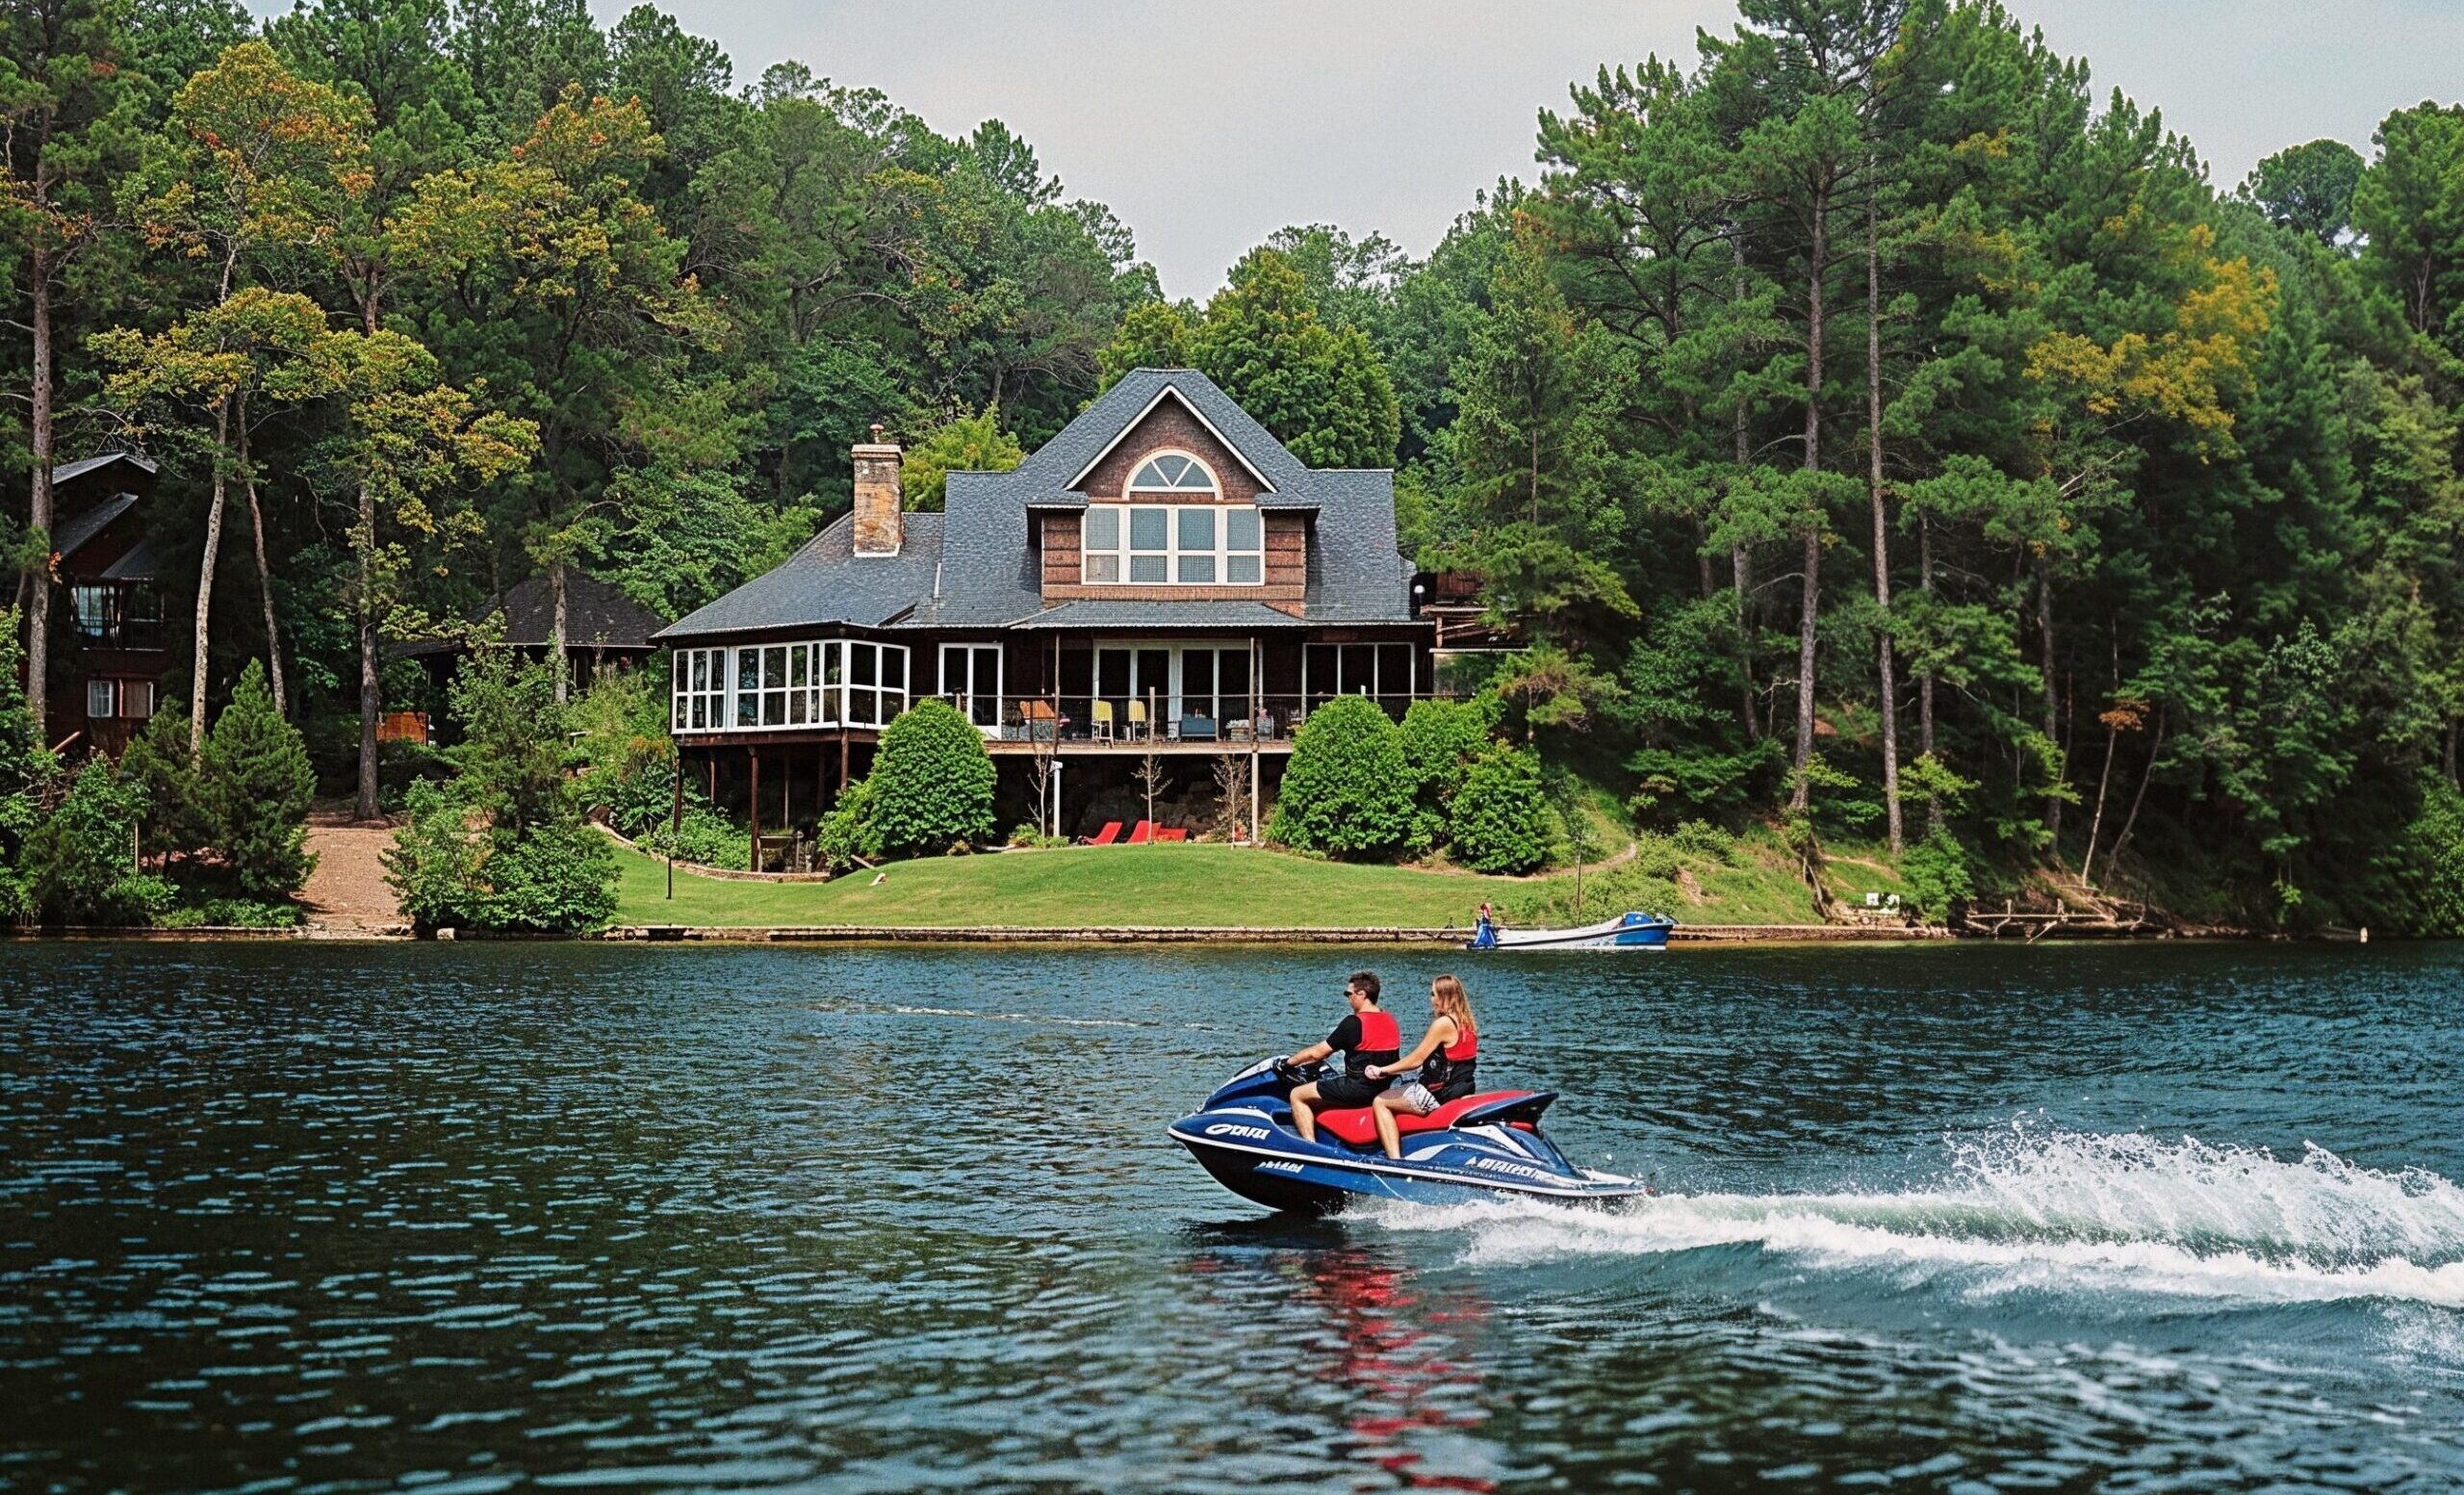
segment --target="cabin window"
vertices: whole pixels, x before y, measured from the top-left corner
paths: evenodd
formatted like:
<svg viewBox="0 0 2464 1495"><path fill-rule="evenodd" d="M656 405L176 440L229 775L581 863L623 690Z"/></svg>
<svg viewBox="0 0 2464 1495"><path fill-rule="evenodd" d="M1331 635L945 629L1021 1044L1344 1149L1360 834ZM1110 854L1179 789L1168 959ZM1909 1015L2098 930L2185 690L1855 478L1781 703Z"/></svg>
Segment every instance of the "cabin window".
<svg viewBox="0 0 2464 1495"><path fill-rule="evenodd" d="M676 732L883 726L905 709L909 698L906 646L834 639L790 643L680 650L675 655L672 723Z"/></svg>
<svg viewBox="0 0 2464 1495"><path fill-rule="evenodd" d="M116 682L109 679L90 679L88 683L87 716L90 719L107 719L116 715Z"/></svg>
<svg viewBox="0 0 2464 1495"><path fill-rule="evenodd" d="M1263 524L1255 505L1094 505L1087 509L1082 536L1082 580L1088 584L1177 585L1255 585L1263 582Z"/></svg>
<svg viewBox="0 0 2464 1495"><path fill-rule="evenodd" d="M1001 724L1001 684L1003 651L1000 644L942 644L939 653L939 686L941 695L981 730L990 734Z"/></svg>
<svg viewBox="0 0 2464 1495"><path fill-rule="evenodd" d="M90 642L107 640L116 632L116 614L115 588L102 585L76 585L71 590L72 606L78 631L82 638ZM108 711L99 713L89 711L89 715L110 715ZM93 682L89 684L107 684L107 682Z"/></svg>

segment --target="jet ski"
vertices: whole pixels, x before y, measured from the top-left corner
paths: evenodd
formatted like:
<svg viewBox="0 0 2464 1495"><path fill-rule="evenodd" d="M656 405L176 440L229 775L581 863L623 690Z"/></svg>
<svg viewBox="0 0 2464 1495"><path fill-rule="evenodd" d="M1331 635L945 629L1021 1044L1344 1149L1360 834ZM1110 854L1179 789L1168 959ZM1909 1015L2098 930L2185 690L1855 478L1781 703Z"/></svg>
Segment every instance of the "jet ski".
<svg viewBox="0 0 2464 1495"><path fill-rule="evenodd" d="M1297 1086L1327 1077L1332 1071L1270 1057L1244 1070L1211 1095L1202 1109L1170 1124L1168 1131L1225 1189L1272 1209L1323 1215L1364 1199L1443 1203L1498 1196L1587 1203L1645 1195L1648 1188L1637 1180L1578 1168L1538 1129L1541 1115L1556 1097L1552 1092L1490 1091L1447 1103L1425 1117L1397 1116L1404 1154L1399 1161L1384 1156L1370 1108L1318 1112L1316 1142L1303 1141L1294 1127L1288 1096Z"/></svg>

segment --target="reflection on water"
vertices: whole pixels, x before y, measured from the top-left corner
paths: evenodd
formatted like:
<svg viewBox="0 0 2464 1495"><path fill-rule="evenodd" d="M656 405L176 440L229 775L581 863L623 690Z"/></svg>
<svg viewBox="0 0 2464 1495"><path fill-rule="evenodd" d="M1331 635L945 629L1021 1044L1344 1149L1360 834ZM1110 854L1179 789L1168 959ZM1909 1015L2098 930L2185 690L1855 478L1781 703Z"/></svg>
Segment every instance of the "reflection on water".
<svg viewBox="0 0 2464 1495"><path fill-rule="evenodd" d="M1644 962L1499 959L1468 971L1483 1017L1484 1074L1565 1091L1554 1131L1578 1159L1653 1175L1664 1194L1613 1213L1487 1203L1309 1224L1266 1219L1210 1183L1161 1132L1224 1073L1327 1027L1326 993L1359 952L215 948L0 945L0 1490L485 1490L569 1486L1174 1490L1858 1487L2451 1490L2464 1481L2464 1154L2452 1119L2464 1035L2464 958L2446 949L1693 952ZM1406 991L1436 967L1414 955L1382 963Z"/></svg>

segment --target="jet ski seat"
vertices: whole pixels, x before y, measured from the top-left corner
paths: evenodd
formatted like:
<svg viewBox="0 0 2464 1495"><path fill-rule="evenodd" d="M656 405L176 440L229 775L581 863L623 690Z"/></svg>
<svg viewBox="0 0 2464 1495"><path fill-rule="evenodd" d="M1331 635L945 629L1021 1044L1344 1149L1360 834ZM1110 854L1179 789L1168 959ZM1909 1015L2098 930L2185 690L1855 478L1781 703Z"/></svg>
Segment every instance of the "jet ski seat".
<svg viewBox="0 0 2464 1495"><path fill-rule="evenodd" d="M1553 1094L1524 1091L1500 1091L1476 1094L1445 1104L1424 1117L1400 1111L1395 1116L1400 1136L1453 1127L1474 1112L1491 1113L1476 1118L1472 1124L1502 1122L1527 1127L1553 1097ZM1354 1147L1373 1147L1379 1145L1372 1107L1322 1111L1316 1118L1319 1131Z"/></svg>

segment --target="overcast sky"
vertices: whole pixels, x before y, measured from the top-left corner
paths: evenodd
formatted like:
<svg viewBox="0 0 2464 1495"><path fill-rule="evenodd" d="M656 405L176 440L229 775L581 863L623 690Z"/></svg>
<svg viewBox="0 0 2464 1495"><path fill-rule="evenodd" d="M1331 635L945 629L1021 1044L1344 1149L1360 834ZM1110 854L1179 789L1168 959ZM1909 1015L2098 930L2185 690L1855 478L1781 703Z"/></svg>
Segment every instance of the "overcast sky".
<svg viewBox="0 0 2464 1495"><path fill-rule="evenodd" d="M1693 60L1695 29L1732 26L1732 0L680 0L672 9L688 30L719 39L747 82L771 62L794 57L840 84L877 87L948 135L998 116L1027 140L1072 194L1107 202L1131 228L1171 296L1206 296L1243 251L1284 224L1330 220L1356 234L1381 230L1416 255L1425 253L1477 191L1505 173L1530 177L1536 111L1562 106L1570 82L1655 52ZM2464 93L2464 4L2445 0L2010 0L2059 52L2091 60L2100 99L2117 86L2194 141L2220 184L2237 183L2257 160L2289 143L2334 136L2368 153L2374 124L2394 108ZM622 13L624 0L592 0L603 21Z"/></svg>

